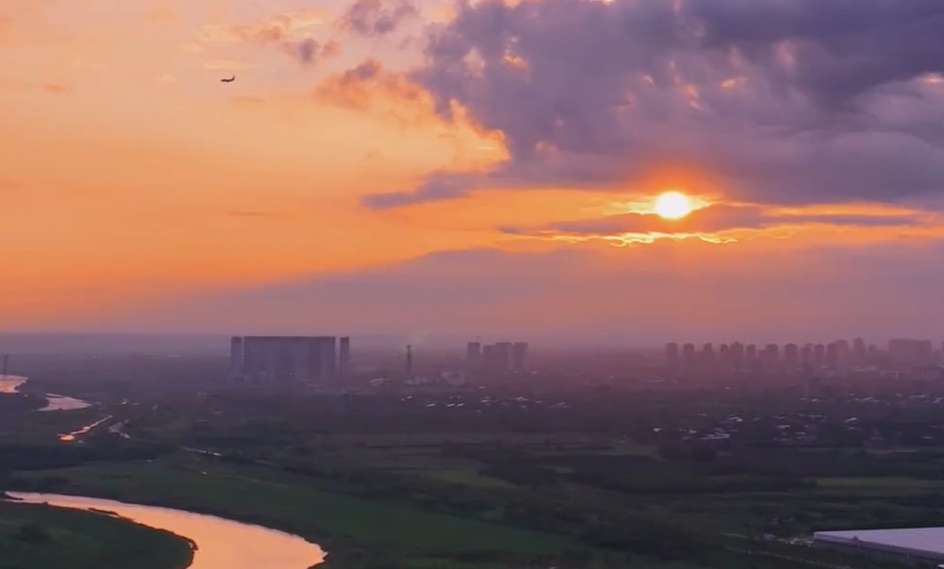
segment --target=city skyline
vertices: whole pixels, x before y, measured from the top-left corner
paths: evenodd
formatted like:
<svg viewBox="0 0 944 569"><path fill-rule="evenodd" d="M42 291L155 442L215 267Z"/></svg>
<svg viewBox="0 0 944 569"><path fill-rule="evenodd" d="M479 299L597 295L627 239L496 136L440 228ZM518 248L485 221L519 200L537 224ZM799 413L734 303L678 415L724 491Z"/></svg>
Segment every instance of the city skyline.
<svg viewBox="0 0 944 569"><path fill-rule="evenodd" d="M936 343L930 339L892 338L883 346L867 342L863 337L857 337L852 340L840 339L829 342L792 342L784 344L771 343L767 344L743 343L739 341L716 343L710 342L698 345L692 342L667 342L664 349L665 362L670 368L722 364L738 368L743 366L794 367L810 365L830 367L860 366L881 364L888 365L944 365L944 342Z"/></svg>
<svg viewBox="0 0 944 569"><path fill-rule="evenodd" d="M798 337L944 337L944 134L936 125L944 107L943 4L925 0L756 3L733 0L590 0L470 1L284 0L275 4L241 0L146 0L137 3L4 0L0 11L0 240L0 331L219 332L238 329L305 335L312 323L353 333L584 337L655 345L672 337L750 336L764 343Z"/></svg>

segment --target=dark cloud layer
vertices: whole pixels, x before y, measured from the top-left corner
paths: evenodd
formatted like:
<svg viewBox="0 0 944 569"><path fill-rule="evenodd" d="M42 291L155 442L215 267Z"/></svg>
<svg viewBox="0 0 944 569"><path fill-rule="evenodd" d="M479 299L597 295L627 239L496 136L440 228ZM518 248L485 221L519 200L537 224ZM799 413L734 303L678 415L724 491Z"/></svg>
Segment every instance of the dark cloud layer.
<svg viewBox="0 0 944 569"><path fill-rule="evenodd" d="M444 185L440 173L418 190L368 198L367 205L379 208L461 196L478 187L557 186L597 189L640 179L654 165L683 165L717 175L728 193L739 197L782 203L828 202L855 199L894 201L944 192L944 86L935 75L944 72L944 2L933 0L677 0L533 0L510 6L496 0L462 4L454 21L431 31L424 64L411 77L433 94L439 115L451 120L452 102L459 102L483 127L504 133L512 159L485 177L461 176Z"/></svg>

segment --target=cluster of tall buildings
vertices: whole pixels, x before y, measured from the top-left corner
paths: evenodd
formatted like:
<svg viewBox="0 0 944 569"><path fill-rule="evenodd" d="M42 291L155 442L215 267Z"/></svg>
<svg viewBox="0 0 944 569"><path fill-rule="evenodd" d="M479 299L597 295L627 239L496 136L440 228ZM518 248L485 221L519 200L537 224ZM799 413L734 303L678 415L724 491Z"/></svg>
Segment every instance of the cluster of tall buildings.
<svg viewBox="0 0 944 569"><path fill-rule="evenodd" d="M469 370L491 373L501 373L526 371L529 367L528 358L528 352L529 346L527 342L500 342L493 344L483 344L479 342L468 342L467 347L466 363Z"/></svg>
<svg viewBox="0 0 944 569"><path fill-rule="evenodd" d="M683 344L669 343L666 347L666 365L671 368L688 368L719 365L732 369L781 368L791 369L802 366L838 368L854 366L885 364L892 366L931 365L941 358L941 354L935 354L931 340L895 339L889 341L887 350L881 350L875 345L867 345L861 337L852 341L840 340L827 344L816 344L808 343L802 346L792 343L781 346L777 344L758 345L735 342L731 344L722 344L716 349L710 342L698 348L692 343Z"/></svg>
<svg viewBox="0 0 944 569"><path fill-rule="evenodd" d="M348 374L350 366L350 337L341 337L339 342L335 336L236 336L231 339L231 379L257 383L282 382L327 383L344 377Z"/></svg>

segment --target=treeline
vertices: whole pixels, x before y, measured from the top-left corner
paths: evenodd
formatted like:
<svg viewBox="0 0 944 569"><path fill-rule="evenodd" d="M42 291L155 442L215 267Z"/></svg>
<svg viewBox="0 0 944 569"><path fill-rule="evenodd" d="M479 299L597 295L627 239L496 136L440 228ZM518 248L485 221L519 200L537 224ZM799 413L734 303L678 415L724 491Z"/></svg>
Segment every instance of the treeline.
<svg viewBox="0 0 944 569"><path fill-rule="evenodd" d="M13 471L43 470L72 467L91 462L111 461L144 460L154 459L174 451L174 446L139 442L130 443L125 441L106 439L83 445L46 445L0 444L0 464L6 469Z"/></svg>

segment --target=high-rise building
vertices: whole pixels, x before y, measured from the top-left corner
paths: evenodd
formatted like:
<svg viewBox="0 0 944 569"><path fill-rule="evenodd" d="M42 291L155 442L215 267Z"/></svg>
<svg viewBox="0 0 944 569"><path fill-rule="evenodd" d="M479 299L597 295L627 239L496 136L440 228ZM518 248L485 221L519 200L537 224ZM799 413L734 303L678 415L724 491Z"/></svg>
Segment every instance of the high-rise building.
<svg viewBox="0 0 944 569"><path fill-rule="evenodd" d="M666 365L671 368L677 367L679 364L679 356L680 358L679 345L673 342L666 345L666 352L665 357Z"/></svg>
<svg viewBox="0 0 944 569"><path fill-rule="evenodd" d="M294 336L247 336L240 339L233 338L231 342L231 368L239 367L241 371L239 376L247 380L259 382L281 381L322 382L334 379L337 375L336 338L331 336L314 337Z"/></svg>
<svg viewBox="0 0 944 569"><path fill-rule="evenodd" d="M853 340L853 362L860 365L866 362L867 356L867 350L865 342L863 338L859 337Z"/></svg>
<svg viewBox="0 0 944 569"><path fill-rule="evenodd" d="M342 378L347 378L350 373L350 337L340 337L339 345L338 368L339 376Z"/></svg>
<svg viewBox="0 0 944 569"><path fill-rule="evenodd" d="M817 367L822 367L826 362L826 349L825 345L821 344L816 344L813 348L813 364Z"/></svg>
<svg viewBox="0 0 944 569"><path fill-rule="evenodd" d="M726 343L722 343L719 347L719 360L723 367L731 367L732 363L731 358L731 353L730 346Z"/></svg>
<svg viewBox="0 0 944 569"><path fill-rule="evenodd" d="M765 346L762 359L765 366L769 368L776 367L779 363L779 346L776 344L769 344Z"/></svg>
<svg viewBox="0 0 944 569"><path fill-rule="evenodd" d="M745 352L744 345L737 341L731 344L731 363L734 368L739 369L743 368L745 361Z"/></svg>
<svg viewBox="0 0 944 569"><path fill-rule="evenodd" d="M839 351L837 343L833 342L826 346L825 363L827 367L834 368L838 366L839 362Z"/></svg>
<svg viewBox="0 0 944 569"><path fill-rule="evenodd" d="M848 366L852 359L852 352L850 344L847 340L837 340L835 342L837 349L837 361L840 366Z"/></svg>
<svg viewBox="0 0 944 569"><path fill-rule="evenodd" d="M748 366L754 366L757 361L757 350L755 344L750 344L746 346L745 354L745 358Z"/></svg>
<svg viewBox="0 0 944 569"><path fill-rule="evenodd" d="M785 366L791 369L795 368L800 364L799 348L797 344L789 343L784 348L784 362Z"/></svg>
<svg viewBox="0 0 944 569"><path fill-rule="evenodd" d="M888 344L888 350L889 358L895 363L899 364L922 365L927 365L933 362L933 343L929 340L901 339L891 339Z"/></svg>
<svg viewBox="0 0 944 569"><path fill-rule="evenodd" d="M510 368L514 371L527 371L529 367L528 355L529 345L527 342L516 342L512 344L511 349Z"/></svg>
<svg viewBox="0 0 944 569"><path fill-rule="evenodd" d="M500 369L506 371L511 369L511 355L512 343L510 342L504 341L495 343L496 355L496 360Z"/></svg>
<svg viewBox="0 0 944 569"><path fill-rule="evenodd" d="M241 379L243 376L243 341L242 337L235 336L231 338L230 375L230 379Z"/></svg>
<svg viewBox="0 0 944 569"><path fill-rule="evenodd" d="M703 345L701 354L701 358L702 362L709 365L715 363L715 354L713 345L711 343L707 343Z"/></svg>
<svg viewBox="0 0 944 569"><path fill-rule="evenodd" d="M693 367L695 363L696 356L694 344L690 343L685 343L682 349L682 362L685 367Z"/></svg>
<svg viewBox="0 0 944 569"><path fill-rule="evenodd" d="M512 371L526 371L529 367L528 355L529 347L528 342L500 342L489 345L484 345L475 342L467 344L467 359L470 363L478 358L481 363L481 368L486 371L494 373L502 373Z"/></svg>
<svg viewBox="0 0 944 569"><path fill-rule="evenodd" d="M800 363L805 366L810 365L814 363L814 349L812 343L807 343L801 348L800 353Z"/></svg>
<svg viewBox="0 0 944 569"><path fill-rule="evenodd" d="M466 361L467 370L477 370L481 368L482 364L482 344L479 342L470 342L467 344Z"/></svg>
<svg viewBox="0 0 944 569"><path fill-rule="evenodd" d="M497 352L495 344L490 344L482 346L482 366L485 371L492 372L503 371L496 355Z"/></svg>

